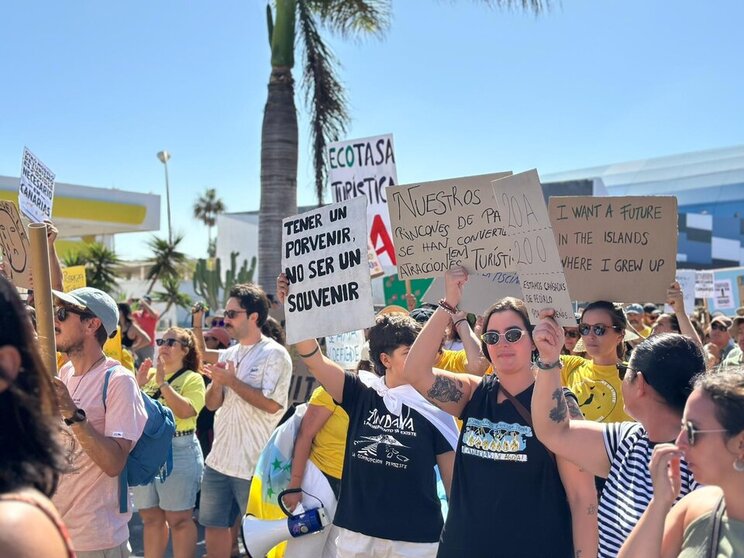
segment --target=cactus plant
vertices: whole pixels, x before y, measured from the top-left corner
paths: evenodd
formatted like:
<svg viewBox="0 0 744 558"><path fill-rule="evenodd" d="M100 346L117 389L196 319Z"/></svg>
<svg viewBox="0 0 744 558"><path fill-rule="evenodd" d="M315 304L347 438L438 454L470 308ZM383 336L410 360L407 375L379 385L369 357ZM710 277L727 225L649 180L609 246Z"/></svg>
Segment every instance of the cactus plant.
<svg viewBox="0 0 744 558"><path fill-rule="evenodd" d="M230 259L230 268L226 270L224 282L221 271L221 262L219 258L197 260L196 266L193 276L193 285L195 293L206 302L209 307L214 310L224 308L229 297L229 292L235 284L252 282L256 266L256 256L252 257L249 267L248 261L244 259L240 268L237 268L238 252L231 252Z"/></svg>
<svg viewBox="0 0 744 558"><path fill-rule="evenodd" d="M252 282L256 266L256 256L252 257L250 267L248 265L248 261L244 260L239 270L236 271L238 252L231 252L231 265L230 269L226 271L224 286L223 303L223 307L227 304L227 300L229 297L229 293L232 287L236 284Z"/></svg>

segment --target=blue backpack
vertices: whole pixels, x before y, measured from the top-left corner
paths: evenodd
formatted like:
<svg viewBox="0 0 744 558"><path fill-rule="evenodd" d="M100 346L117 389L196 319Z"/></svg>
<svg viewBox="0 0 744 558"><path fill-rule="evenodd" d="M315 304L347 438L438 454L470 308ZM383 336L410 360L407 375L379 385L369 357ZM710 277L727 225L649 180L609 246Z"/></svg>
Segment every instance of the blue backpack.
<svg viewBox="0 0 744 558"><path fill-rule="evenodd" d="M162 481L171 473L173 468L172 441L176 429L174 417L172 411L145 393L141 392L147 415L147 420L142 435L130 452L124 468L119 476L119 513L126 513L128 509L128 486L147 485L157 477ZM103 402L105 410L109 380L115 368L111 368L106 372L103 389Z"/></svg>

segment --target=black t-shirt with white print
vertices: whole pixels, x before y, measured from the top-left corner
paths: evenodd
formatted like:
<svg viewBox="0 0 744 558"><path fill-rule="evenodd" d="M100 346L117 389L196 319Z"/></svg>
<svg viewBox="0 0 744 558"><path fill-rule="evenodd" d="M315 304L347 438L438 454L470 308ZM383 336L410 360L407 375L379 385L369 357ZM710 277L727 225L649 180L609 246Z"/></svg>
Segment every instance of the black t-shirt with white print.
<svg viewBox="0 0 744 558"><path fill-rule="evenodd" d="M430 422L414 409L404 405L400 416L396 417L388 411L381 397L371 388L364 385L356 375L347 372L344 385L342 407L349 414L349 425L339 501L333 524L349 530L374 537L398 541L422 543L436 543L439 539L443 523L440 503L437 494L434 468L437 456L453 450L445 438Z"/></svg>
<svg viewBox="0 0 744 558"><path fill-rule="evenodd" d="M493 558L573 558L571 515L563 485L554 459L535 435L532 429L510 401L497 402L499 383L495 374L483 378L462 413L463 425L456 453L449 509L438 552L438 558ZM530 409L534 384L514 397L528 410ZM563 390L568 397L574 397L569 390Z"/></svg>

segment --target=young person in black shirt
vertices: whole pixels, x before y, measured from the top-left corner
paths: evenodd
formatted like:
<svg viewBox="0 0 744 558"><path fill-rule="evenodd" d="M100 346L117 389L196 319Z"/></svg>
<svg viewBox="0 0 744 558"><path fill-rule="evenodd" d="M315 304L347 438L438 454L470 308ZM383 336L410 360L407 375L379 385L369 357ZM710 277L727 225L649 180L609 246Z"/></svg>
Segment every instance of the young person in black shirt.
<svg viewBox="0 0 744 558"><path fill-rule="evenodd" d="M468 273L459 266L445 275L446 296L413 345L405 366L405 377L419 392L442 409L464 421L456 453L448 516L442 534L438 556L443 558L504 556L526 558L572 558L576 556L597 556L597 501L593 477L565 459L555 458L535 436L529 411L534 384L532 330L524 302L507 297L493 305L484 316L483 353L492 364L495 373L482 378L465 374L455 374L432 368L441 337L461 297ZM571 414L580 418L578 403L569 393ZM537 366L553 365L538 361Z"/></svg>
<svg viewBox="0 0 744 558"><path fill-rule="evenodd" d="M439 466L445 489L449 492L454 457L455 429L453 420L420 397L403 379L403 370L409 350L420 330L420 325L403 313L379 316L369 333L370 357L374 370L383 379L377 378L368 385L357 375L345 372L334 362L322 355L315 339L300 342L294 345L310 371L349 415L349 424L339 500L333 523L341 530L336 542L339 558L354 556L385 557L435 557L443 523L440 502L437 495L434 465ZM277 278L277 297L282 303L288 293L287 280L283 274ZM448 421L450 429L441 423Z"/></svg>

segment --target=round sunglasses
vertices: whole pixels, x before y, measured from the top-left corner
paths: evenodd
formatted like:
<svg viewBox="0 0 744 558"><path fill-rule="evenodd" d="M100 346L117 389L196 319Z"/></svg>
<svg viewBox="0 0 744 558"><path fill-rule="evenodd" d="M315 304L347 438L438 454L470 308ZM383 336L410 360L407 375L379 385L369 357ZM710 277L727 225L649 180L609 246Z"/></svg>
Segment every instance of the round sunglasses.
<svg viewBox="0 0 744 558"><path fill-rule="evenodd" d="M619 326L615 325L609 326L602 324L596 324L592 325L584 323L579 323L578 330L581 336L587 336L591 333L599 337L603 336L608 329L612 329L620 333L623 329Z"/></svg>
<svg viewBox="0 0 744 558"><path fill-rule="evenodd" d="M487 331L481 335L481 340L488 345L494 345L498 344L502 336L508 343L512 344L517 342L522 338L526 331L517 327L513 327L506 330L503 334L496 331Z"/></svg>
<svg viewBox="0 0 744 558"><path fill-rule="evenodd" d="M178 343L185 347L188 346L186 342L173 338L167 339L157 339L155 344L159 347L166 346L170 348L174 347Z"/></svg>
<svg viewBox="0 0 744 558"><path fill-rule="evenodd" d="M699 434L710 433L717 433L726 432L726 429L697 429L691 421L686 421L682 423L682 429L684 429L687 437L687 442L690 447L694 446L696 442L696 438Z"/></svg>

